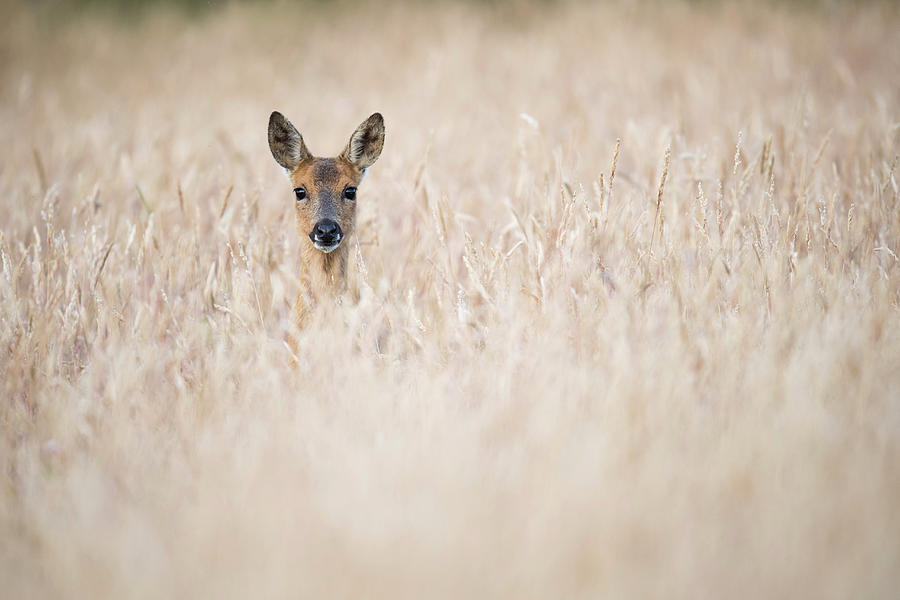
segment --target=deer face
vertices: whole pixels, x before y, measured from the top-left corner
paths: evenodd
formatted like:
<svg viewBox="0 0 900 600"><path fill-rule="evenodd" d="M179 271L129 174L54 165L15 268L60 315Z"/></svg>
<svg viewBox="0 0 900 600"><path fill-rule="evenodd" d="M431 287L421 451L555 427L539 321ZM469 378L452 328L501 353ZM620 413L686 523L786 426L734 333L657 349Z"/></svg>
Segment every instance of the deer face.
<svg viewBox="0 0 900 600"><path fill-rule="evenodd" d="M336 158L320 158L312 156L295 127L279 112L273 112L269 119L268 136L270 149L277 163L284 168L293 185L296 202L296 222L301 238L308 239L313 248L327 254L337 249L345 238L354 232L357 188L369 167L376 161L382 149L384 140L384 125L382 116L377 112L363 122L352 135L344 151Z"/></svg>
<svg viewBox="0 0 900 600"><path fill-rule="evenodd" d="M345 237L351 234L355 223L356 209L356 189L364 174L348 162L329 158L318 158L302 162L291 175L296 201L297 228L301 236L306 236L316 249L328 253L336 249Z"/></svg>

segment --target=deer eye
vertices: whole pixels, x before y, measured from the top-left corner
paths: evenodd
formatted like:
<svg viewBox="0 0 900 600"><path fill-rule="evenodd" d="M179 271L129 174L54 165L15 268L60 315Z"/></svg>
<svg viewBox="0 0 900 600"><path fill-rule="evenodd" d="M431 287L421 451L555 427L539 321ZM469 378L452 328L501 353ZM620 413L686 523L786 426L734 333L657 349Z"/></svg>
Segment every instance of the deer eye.
<svg viewBox="0 0 900 600"><path fill-rule="evenodd" d="M347 200L352 201L356 199L356 195L357 189L354 187L348 187L344 189L343 196Z"/></svg>
<svg viewBox="0 0 900 600"><path fill-rule="evenodd" d="M307 197L307 191L303 188L296 188L295 187L294 192L298 201L305 200Z"/></svg>

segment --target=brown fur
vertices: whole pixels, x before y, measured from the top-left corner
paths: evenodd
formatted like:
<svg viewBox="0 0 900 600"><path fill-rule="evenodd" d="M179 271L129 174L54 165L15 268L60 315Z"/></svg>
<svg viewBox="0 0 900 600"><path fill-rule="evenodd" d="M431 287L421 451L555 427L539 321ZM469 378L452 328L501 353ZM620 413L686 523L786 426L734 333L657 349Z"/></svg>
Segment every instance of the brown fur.
<svg viewBox="0 0 900 600"><path fill-rule="evenodd" d="M290 178L294 188L305 187L308 195L308 200L295 202L297 231L301 239L300 250L301 268L300 279L302 284L295 307L297 325L301 325L306 314L316 303L325 298L336 297L346 290L346 269L349 253L347 238L355 232L356 201L347 201L342 198L344 187L357 187L362 177L362 171L340 158L311 158L297 166ZM315 247L308 237L318 220L325 217L331 218L339 224L345 237L340 246L330 253L323 252Z"/></svg>
<svg viewBox="0 0 900 600"><path fill-rule="evenodd" d="M309 313L319 304L339 297L346 290L346 273L349 251L348 239L355 231L356 201L344 198L344 192L348 187L357 188L367 168L376 161L383 147L384 125L380 114L374 113L356 129L341 156L333 158L314 157L307 149L301 135L283 115L274 111L270 117L268 134L270 149L275 159L287 172L294 189L301 188L306 190L306 199L296 201L296 223L300 239L301 286L295 306L295 324L301 329ZM322 219L334 220L340 227L344 236L339 246L328 254L317 248L308 236ZM297 349L296 341L288 339L295 354Z"/></svg>

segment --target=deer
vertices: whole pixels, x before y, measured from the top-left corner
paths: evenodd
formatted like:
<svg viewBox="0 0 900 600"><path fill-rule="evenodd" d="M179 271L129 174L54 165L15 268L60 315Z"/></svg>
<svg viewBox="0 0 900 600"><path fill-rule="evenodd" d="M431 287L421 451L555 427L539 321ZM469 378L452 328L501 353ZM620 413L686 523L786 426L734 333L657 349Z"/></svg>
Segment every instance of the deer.
<svg viewBox="0 0 900 600"><path fill-rule="evenodd" d="M300 238L300 288L294 308L293 323L301 331L310 313L318 303L337 302L347 288L347 266L350 247L346 240L355 232L357 208L357 190L368 170L381 154L384 142L385 129L382 115L376 112L363 121L355 131L341 154L332 158L314 157L308 149L301 135L291 122L279 112L271 112L268 125L268 142L273 158L284 170L292 184L295 198L296 225ZM290 335L286 341L296 360L297 340Z"/></svg>

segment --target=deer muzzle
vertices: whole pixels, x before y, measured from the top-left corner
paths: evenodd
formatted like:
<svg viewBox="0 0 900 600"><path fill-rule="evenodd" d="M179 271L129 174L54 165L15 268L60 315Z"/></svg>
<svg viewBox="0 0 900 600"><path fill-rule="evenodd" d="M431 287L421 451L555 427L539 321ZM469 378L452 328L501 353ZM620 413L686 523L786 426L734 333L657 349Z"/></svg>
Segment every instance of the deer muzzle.
<svg viewBox="0 0 900 600"><path fill-rule="evenodd" d="M323 252L328 253L336 249L340 244L344 236L340 226L337 222L331 219L322 219L316 223L313 229L309 234L310 239L316 248Z"/></svg>

